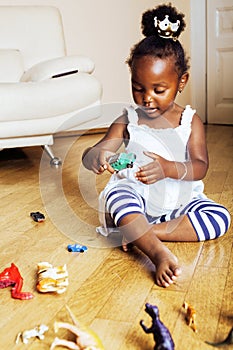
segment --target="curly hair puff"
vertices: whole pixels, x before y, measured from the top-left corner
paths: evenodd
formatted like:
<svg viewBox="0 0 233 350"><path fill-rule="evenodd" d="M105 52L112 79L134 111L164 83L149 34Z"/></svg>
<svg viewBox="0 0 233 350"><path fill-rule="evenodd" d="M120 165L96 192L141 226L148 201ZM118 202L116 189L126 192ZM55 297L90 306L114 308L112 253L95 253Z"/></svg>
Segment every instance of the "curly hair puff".
<svg viewBox="0 0 233 350"><path fill-rule="evenodd" d="M160 36L157 29L154 24L154 18L157 17L157 19L161 21L165 19L165 16L169 15L169 22L175 23L178 19L180 23L179 27L176 33L176 39L184 29L186 25L184 21L184 14L178 12L176 8L171 6L171 2L167 5L164 4L159 6L154 9L146 11L142 16L141 26L142 32L145 37L131 49L130 55L126 62L131 69L134 60L143 56L151 56L163 59L171 58L174 59L176 69L179 79L189 68L188 59L181 44L178 40L171 38L165 38Z"/></svg>

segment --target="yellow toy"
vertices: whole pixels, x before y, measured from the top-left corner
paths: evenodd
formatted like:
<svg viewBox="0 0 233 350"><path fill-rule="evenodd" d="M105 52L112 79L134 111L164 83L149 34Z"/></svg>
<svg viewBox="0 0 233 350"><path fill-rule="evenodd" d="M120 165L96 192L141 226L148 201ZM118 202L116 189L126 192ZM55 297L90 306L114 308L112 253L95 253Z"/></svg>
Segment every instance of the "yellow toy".
<svg viewBox="0 0 233 350"><path fill-rule="evenodd" d="M196 323L196 313L195 309L191 305L186 302L184 302L183 305L184 309L187 311L186 315L186 319L188 326L189 326L194 330L192 331L197 332Z"/></svg>
<svg viewBox="0 0 233 350"><path fill-rule="evenodd" d="M71 332L76 335L76 344L72 341L70 341L56 337L51 345L50 350L54 350L56 346L63 346L73 350L104 350L103 344L99 338L96 333L86 327L81 326L78 322L68 306L66 306L67 310L69 313L73 322L73 324L62 322L55 322L54 325L54 329L56 334L60 328L64 328L69 330Z"/></svg>

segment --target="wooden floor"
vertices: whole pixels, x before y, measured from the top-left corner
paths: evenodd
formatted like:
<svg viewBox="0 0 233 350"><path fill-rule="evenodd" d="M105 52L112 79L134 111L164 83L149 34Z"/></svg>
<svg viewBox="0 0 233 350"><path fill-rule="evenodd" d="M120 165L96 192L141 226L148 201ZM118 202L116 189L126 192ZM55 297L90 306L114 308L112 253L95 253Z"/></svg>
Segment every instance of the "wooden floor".
<svg viewBox="0 0 233 350"><path fill-rule="evenodd" d="M177 350L205 350L213 348L204 342L224 340L233 325L233 232L232 227L225 236L217 240L204 243L172 243L166 244L179 259L183 272L177 283L167 289L158 288L153 281L154 267L147 258L136 249L129 253L122 252L115 237L107 240L96 234L95 228L98 224L97 203L98 194L108 179L108 174L96 178L80 166L80 162L82 151L101 137L101 135L87 135L80 137L64 137L56 139L54 151L65 159L63 166L60 170L51 168L47 157L42 157L41 147L0 151L0 235L1 239L0 272L14 262L19 269L24 280L23 290L35 293L32 300L22 301L11 298L10 287L0 290L0 328L1 350L26 349L48 349L55 336L53 326L54 320L72 322L64 305L68 305L79 321L94 330L102 340L106 350L151 350L154 346L153 335L145 334L138 323L142 318L149 327L151 320L144 310L146 301L159 307L161 319L171 332ZM211 198L222 203L233 213L233 164L232 160L233 148L233 128L229 126L207 126L207 132L210 166L205 182L205 192ZM41 294L36 291L37 273L37 262L46 261L56 266L66 264L69 275L69 285L64 295ZM29 347L23 344L15 345L15 338L18 332L30 328L42 323L48 325L49 329L43 341L37 339L31 341ZM198 333L194 333L186 324L184 311L182 305L184 301L191 303L196 310ZM69 253L66 246L75 241L88 246L86 253ZM46 215L45 223L37 223L32 220L29 214L34 211L40 211ZM71 335L60 330L58 336L73 339Z"/></svg>

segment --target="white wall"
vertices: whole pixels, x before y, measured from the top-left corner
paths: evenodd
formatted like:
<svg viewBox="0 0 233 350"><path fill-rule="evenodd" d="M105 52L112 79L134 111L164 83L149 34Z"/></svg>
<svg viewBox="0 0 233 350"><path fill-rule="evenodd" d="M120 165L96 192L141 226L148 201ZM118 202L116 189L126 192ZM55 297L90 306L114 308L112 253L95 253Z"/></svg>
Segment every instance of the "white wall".
<svg viewBox="0 0 233 350"><path fill-rule="evenodd" d="M150 9L163 2L156 0L68 0L0 0L0 5L50 5L58 7L62 15L68 54L85 54L91 57L94 61L96 65L95 74L102 83L103 87L103 102L107 103L112 102L131 102L130 76L128 66L124 63L129 54L131 47L142 38L140 24L142 13L148 9ZM171 3L186 15L187 28L180 38L189 56L190 46L190 0L185 1L181 0L173 0ZM178 98L178 102L184 105L191 102L190 82L185 90Z"/></svg>

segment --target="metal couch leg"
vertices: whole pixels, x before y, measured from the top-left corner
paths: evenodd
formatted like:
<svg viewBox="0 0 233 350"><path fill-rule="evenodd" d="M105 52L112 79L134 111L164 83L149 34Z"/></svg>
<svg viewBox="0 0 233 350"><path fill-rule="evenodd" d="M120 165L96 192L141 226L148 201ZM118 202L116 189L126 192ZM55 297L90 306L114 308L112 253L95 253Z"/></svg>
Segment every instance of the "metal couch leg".
<svg viewBox="0 0 233 350"><path fill-rule="evenodd" d="M50 161L51 166L60 166L62 163L61 159L57 157L55 157L52 151L52 150L49 145L46 145L42 146L42 147L48 155L49 156L51 160Z"/></svg>

